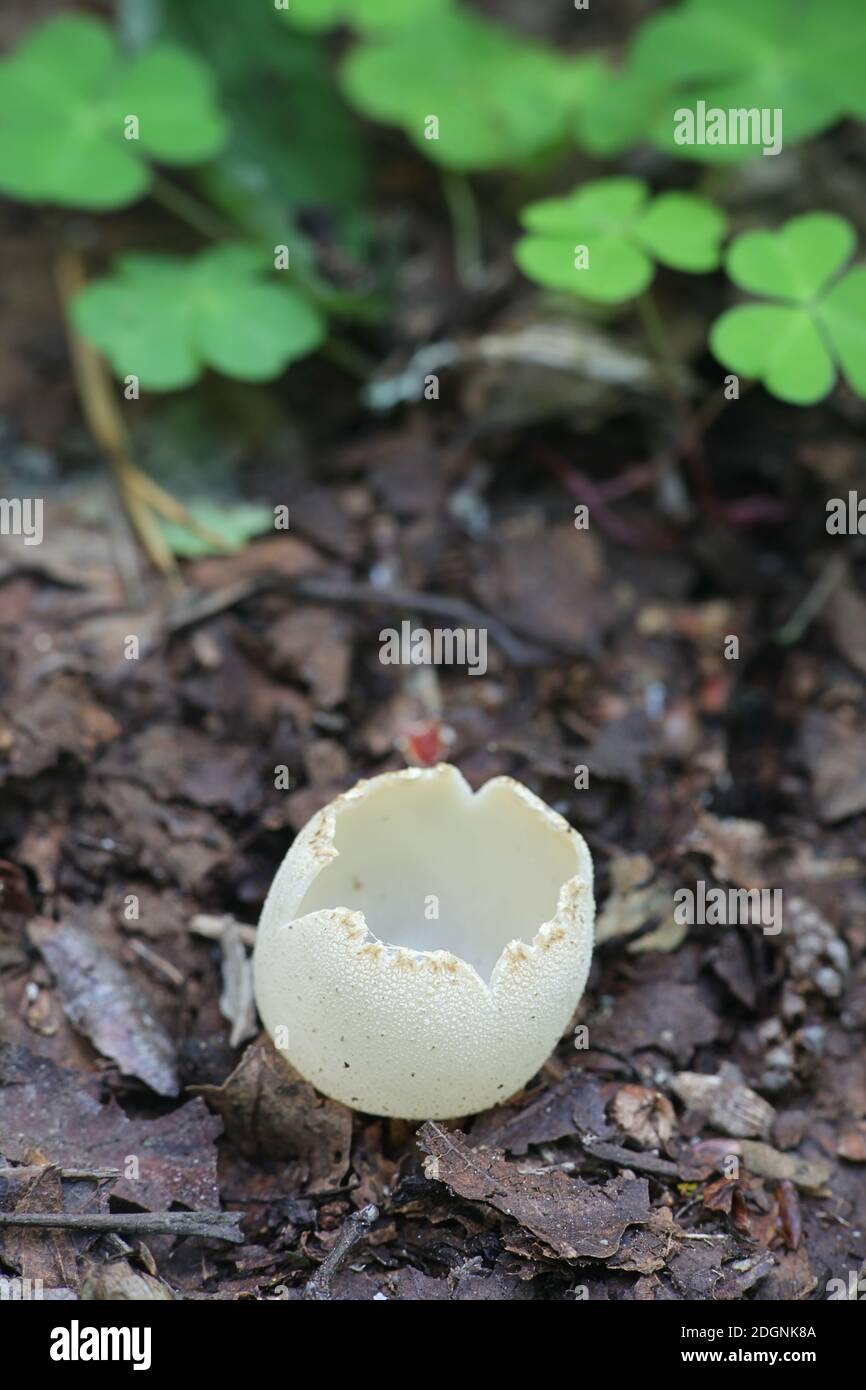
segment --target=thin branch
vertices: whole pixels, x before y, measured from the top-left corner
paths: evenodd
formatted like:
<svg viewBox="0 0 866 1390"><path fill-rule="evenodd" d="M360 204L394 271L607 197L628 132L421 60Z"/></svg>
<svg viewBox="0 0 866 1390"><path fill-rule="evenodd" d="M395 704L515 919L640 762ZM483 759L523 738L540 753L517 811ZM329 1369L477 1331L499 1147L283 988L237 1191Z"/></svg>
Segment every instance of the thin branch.
<svg viewBox="0 0 866 1390"><path fill-rule="evenodd" d="M498 619L469 603L455 597L393 587L384 588L368 583L346 579L312 575L288 580L278 575L266 575L259 578L239 581L218 592L194 597L183 596L175 605L166 622L167 631L176 632L195 625L247 599L267 591L286 591L300 598L338 604L363 604L375 608L413 610L449 619L459 624L484 628L514 667L535 666L550 659L547 650L518 638ZM549 644L555 651L562 648Z"/></svg>
<svg viewBox="0 0 866 1390"><path fill-rule="evenodd" d="M612 1163L619 1167L627 1167L665 1177L676 1178L680 1175L677 1165L652 1153L635 1152L615 1144L584 1138L581 1143L584 1151L600 1161Z"/></svg>
<svg viewBox="0 0 866 1390"><path fill-rule="evenodd" d="M152 198L168 211L209 241L221 241L227 238L237 240L238 230L225 221L210 207L202 202L186 189L159 174L154 176L150 190Z"/></svg>
<svg viewBox="0 0 866 1390"><path fill-rule="evenodd" d="M307 1283L304 1293L305 1300L327 1300L332 1297L330 1287L331 1281L354 1248L367 1237L379 1215L378 1207L371 1204L348 1216L341 1229L336 1244Z"/></svg>
<svg viewBox="0 0 866 1390"><path fill-rule="evenodd" d="M64 1213L0 1212L0 1227L20 1227L90 1231L115 1234L164 1234L178 1236L197 1236L220 1239L233 1243L242 1243L245 1238L239 1227L243 1214L238 1212L203 1212L174 1211L159 1213L110 1213L106 1214Z"/></svg>
<svg viewBox="0 0 866 1390"><path fill-rule="evenodd" d="M841 556L834 556L829 561L794 612L784 624L773 635L773 641L784 646L792 645L800 639L814 620L821 612L837 588L845 579L848 568L846 559Z"/></svg>

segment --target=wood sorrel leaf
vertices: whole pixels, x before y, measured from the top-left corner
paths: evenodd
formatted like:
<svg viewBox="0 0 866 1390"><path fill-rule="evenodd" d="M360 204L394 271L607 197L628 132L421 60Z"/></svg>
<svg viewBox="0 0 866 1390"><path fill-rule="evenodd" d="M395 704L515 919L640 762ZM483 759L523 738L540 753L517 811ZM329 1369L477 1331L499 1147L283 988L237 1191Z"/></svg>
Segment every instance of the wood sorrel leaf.
<svg viewBox="0 0 866 1390"><path fill-rule="evenodd" d="M0 67L0 191L29 201L57 203L91 209L110 209L126 205L147 192L151 179L148 158L172 164L194 163L208 158L220 148L225 136L225 123L215 104L209 72L192 54L174 45L160 44L130 59L119 54L108 26L85 16L67 16L42 25Z"/></svg>
<svg viewBox="0 0 866 1390"><path fill-rule="evenodd" d="M72 304L77 328L106 355L119 376L136 375L143 389L170 391L193 383L207 366L245 381L264 381L276 376L291 362L311 352L324 338L324 324L316 309L296 291L264 277L268 263L255 248L223 244L189 259L136 253L119 259L114 275L88 286Z"/></svg>
<svg viewBox="0 0 866 1390"><path fill-rule="evenodd" d="M516 245L515 258L526 274L543 285L602 302L620 302L641 293L651 283L657 262L685 271L712 270L719 262L719 247L725 228L725 218L713 204L695 195L669 192L651 200L649 189L640 178L616 177L585 184L567 197L543 200L524 209L521 220L529 233Z"/></svg>
<svg viewBox="0 0 866 1390"><path fill-rule="evenodd" d="M866 267L856 267L839 278L856 245L853 227L839 215L818 212L792 218L777 231L761 230L744 233L733 242L725 260L729 276L740 288L765 297L765 302L733 307L720 316L711 329L710 346L719 361L734 372L760 380L771 393L791 404L809 405L825 397L835 384L838 367L858 394L866 396Z"/></svg>

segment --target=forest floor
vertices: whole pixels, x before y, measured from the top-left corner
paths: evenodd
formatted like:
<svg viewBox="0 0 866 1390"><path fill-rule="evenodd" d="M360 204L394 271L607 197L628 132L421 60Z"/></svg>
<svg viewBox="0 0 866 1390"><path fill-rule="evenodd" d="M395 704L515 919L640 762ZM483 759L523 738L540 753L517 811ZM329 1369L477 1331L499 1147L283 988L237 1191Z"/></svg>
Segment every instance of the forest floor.
<svg viewBox="0 0 866 1390"><path fill-rule="evenodd" d="M420 345L460 343L459 364L439 368L440 396L375 412L342 366L316 358L269 392L211 381L182 401L141 402L131 425L137 462L181 493L199 466L218 492L290 507L291 525L232 554L183 560L181 586L156 578L132 539L108 470L84 427L50 269L62 219L5 206L0 214L6 324L0 356L0 493L45 498L43 543L0 537L0 1203L4 1211L113 1214L116 1232L1 1230L0 1267L68 1295L202 1298L748 1300L821 1298L866 1263L866 554L862 538L827 535L825 500L865 488L863 407L841 393L825 406L798 412L755 390L723 405L719 371L706 359L674 404L641 348L616 329L611 342L646 372L639 390L536 364L564 341L592 361L596 347L573 322L545 318L492 235L487 285L469 291L456 277L447 218L422 205L387 335L371 330L365 347L389 390ZM575 1024L587 1024L588 1048L568 1034L529 1087L498 1110L423 1127L352 1113L288 1074L260 1033L249 995L249 946L266 889L293 836L313 812L361 777L439 755L458 764L474 787L503 772L526 782L585 835L597 866L598 948ZM468 621L489 632L488 674L408 671L379 662L379 630L408 618L451 627ZM783 926L678 924L673 894L697 885L782 891ZM240 1213L240 1241L122 1226L128 1213ZM660 299L689 340L693 302L661 277ZM589 506L589 529L575 528L574 507Z"/></svg>

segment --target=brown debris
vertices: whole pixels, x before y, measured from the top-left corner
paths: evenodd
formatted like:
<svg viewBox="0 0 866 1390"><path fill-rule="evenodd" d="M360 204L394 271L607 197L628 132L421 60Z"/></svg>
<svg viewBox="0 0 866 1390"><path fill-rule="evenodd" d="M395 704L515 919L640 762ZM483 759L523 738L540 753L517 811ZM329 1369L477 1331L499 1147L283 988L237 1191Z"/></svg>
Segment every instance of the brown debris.
<svg viewBox="0 0 866 1390"><path fill-rule="evenodd" d="M810 774L819 817L822 822L832 824L841 821L866 809L866 736L861 721L854 722L816 710L807 714L803 721L801 742L803 757Z"/></svg>
<svg viewBox="0 0 866 1390"><path fill-rule="evenodd" d="M177 1096L180 1090L174 1042L155 1017L152 1004L124 968L112 958L83 930L67 923L57 924L40 919L30 924L29 934L52 972L66 1011L74 1026L86 1035L98 1050L116 1062L122 1073L138 1077L160 1095Z"/></svg>
<svg viewBox="0 0 866 1390"><path fill-rule="evenodd" d="M775 1109L754 1091L743 1083L738 1069L724 1062L716 1075L707 1075L683 1071L671 1079L671 1086L679 1098L691 1109L705 1114L710 1124L724 1134L743 1137L767 1137L775 1118Z"/></svg>
<svg viewBox="0 0 866 1390"><path fill-rule="evenodd" d="M174 1201L196 1209L217 1209L219 1202L217 1185L215 1140L222 1131L221 1121L208 1113L202 1099L192 1100L169 1113L155 1119L130 1119L113 1100L101 1102L99 1083L76 1072L65 1070L20 1048L0 1044L0 1152L13 1162L28 1162L33 1153L66 1169L115 1169L120 1174L113 1192L141 1209L166 1210Z"/></svg>
<svg viewBox="0 0 866 1390"><path fill-rule="evenodd" d="M711 1042L717 1037L720 1025L717 1015L704 1004L696 987L663 980L645 982L624 991L615 1002L612 1016L590 1029L590 1042L593 1047L608 1048L627 1054L647 1048L659 1049L672 1056L681 1066L688 1062L699 1045Z"/></svg>
<svg viewBox="0 0 866 1390"><path fill-rule="evenodd" d="M62 1230L41 1230L18 1226L0 1228L0 1261L12 1268L25 1280L42 1281L44 1288L77 1287L78 1281L75 1243L70 1232ZM61 1169L55 1165L43 1164L0 1169L0 1214L13 1213L17 1215L33 1212L62 1212L66 1210Z"/></svg>
<svg viewBox="0 0 866 1390"><path fill-rule="evenodd" d="M418 1144L427 1155L423 1167L428 1178L445 1183L454 1194L468 1201L482 1202L518 1222L526 1231L537 1237L549 1254L564 1259L590 1258L605 1260L616 1253L628 1226L646 1224L650 1217L647 1183L643 1179L619 1178L597 1187L552 1168L528 1169L509 1162L499 1150L470 1149L459 1132L448 1132L443 1126L428 1121L419 1131Z"/></svg>
<svg viewBox="0 0 866 1390"><path fill-rule="evenodd" d="M662 1092L637 1085L625 1085L617 1091L611 1106L611 1116L623 1133L637 1142L644 1148L663 1147L674 1131L676 1120L674 1109L670 1102Z"/></svg>
<svg viewBox="0 0 866 1390"><path fill-rule="evenodd" d="M269 1038L263 1035L247 1049L240 1063L223 1085L195 1088L224 1119L227 1132L245 1155L262 1159L295 1160L301 1165L304 1184L311 1192L340 1186L349 1164L352 1128L352 1113L345 1107L318 1094L313 1087L295 1072L275 1050Z"/></svg>

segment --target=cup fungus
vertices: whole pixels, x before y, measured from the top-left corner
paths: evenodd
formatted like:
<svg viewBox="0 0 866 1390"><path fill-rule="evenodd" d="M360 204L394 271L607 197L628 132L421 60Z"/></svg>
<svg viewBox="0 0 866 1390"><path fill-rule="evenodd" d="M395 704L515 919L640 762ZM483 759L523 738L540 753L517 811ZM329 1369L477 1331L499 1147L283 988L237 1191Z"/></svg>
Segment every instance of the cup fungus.
<svg viewBox="0 0 866 1390"><path fill-rule="evenodd" d="M314 1086L345 1104L376 1114L414 1119L451 1117L476 1112L506 1099L533 1075L559 1040L583 991L591 960L594 911L591 856L582 837L523 785L505 776L491 780L474 794L457 768L442 764L387 773L360 783L314 815L295 840L272 883L259 923L255 952L255 990L260 1015L280 1051Z"/></svg>

